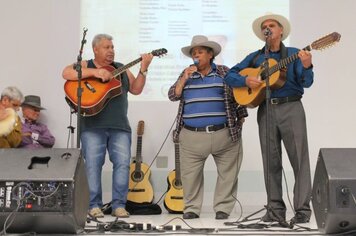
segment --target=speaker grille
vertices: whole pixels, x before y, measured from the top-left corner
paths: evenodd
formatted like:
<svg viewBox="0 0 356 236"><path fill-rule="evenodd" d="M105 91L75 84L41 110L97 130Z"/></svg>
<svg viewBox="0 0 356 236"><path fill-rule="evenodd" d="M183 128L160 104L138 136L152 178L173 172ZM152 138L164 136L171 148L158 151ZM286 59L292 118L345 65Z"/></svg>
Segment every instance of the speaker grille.
<svg viewBox="0 0 356 236"><path fill-rule="evenodd" d="M0 151L0 229L3 230L6 226L6 232L15 233L27 233L25 232L70 234L82 232L85 226L87 211L89 200L89 193L87 180L85 172L84 162L79 149L40 149L36 150L18 149L4 149ZM11 224L4 225L7 218Z"/></svg>

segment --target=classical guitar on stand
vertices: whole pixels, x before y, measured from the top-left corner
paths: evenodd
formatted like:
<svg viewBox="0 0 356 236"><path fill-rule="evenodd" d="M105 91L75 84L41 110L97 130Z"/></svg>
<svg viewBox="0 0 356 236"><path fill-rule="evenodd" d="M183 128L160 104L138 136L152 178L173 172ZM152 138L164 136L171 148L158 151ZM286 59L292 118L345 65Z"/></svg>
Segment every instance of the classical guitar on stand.
<svg viewBox="0 0 356 236"><path fill-rule="evenodd" d="M281 88L284 84L286 80L286 76L280 76L280 70L286 68L288 64L298 59L298 53L294 54L277 62L277 61L273 59L268 59L269 67L267 71L265 71L264 64L257 68L247 68L240 71L241 76L251 76L260 77L263 82L268 74L270 77L270 83L271 89L276 89ZM253 89L246 87L239 87L233 89L234 96L236 100L240 105L244 105L248 107L253 108L261 104L265 99L265 95L266 83L264 82L257 88ZM321 50L326 48L332 45L340 40L341 36L338 32L334 32L315 41L310 45L304 48L303 50L311 51L312 49L317 50Z"/></svg>
<svg viewBox="0 0 356 236"><path fill-rule="evenodd" d="M142 138L144 131L144 121L139 121L137 131L137 148L135 160L133 162L130 166L129 190L128 194L127 199L128 200L135 203L152 203L154 197L153 188L149 180L151 173L148 165L142 162Z"/></svg>
<svg viewBox="0 0 356 236"><path fill-rule="evenodd" d="M102 67L112 73L112 79L107 82L102 82L101 79L95 78L96 77L82 79L81 84L82 89L83 87L81 102L81 112L83 116L92 116L98 114L107 104L109 100L121 94L121 79L120 74L121 74L134 65L140 62L142 59L141 57L117 69L112 66L108 66ZM77 93L78 81L67 80L64 85L64 89L66 97L65 98L68 104L76 111L78 107L78 100ZM167 53L167 51L164 47L153 51L150 53L154 56L158 56L159 57Z"/></svg>
<svg viewBox="0 0 356 236"><path fill-rule="evenodd" d="M179 144L178 140L174 140L175 150L175 170L171 171L168 176L167 178L168 186L168 190L165 197L164 201L164 205L166 209L169 213L183 213L184 208L183 191L182 183L181 178L180 163L180 159Z"/></svg>

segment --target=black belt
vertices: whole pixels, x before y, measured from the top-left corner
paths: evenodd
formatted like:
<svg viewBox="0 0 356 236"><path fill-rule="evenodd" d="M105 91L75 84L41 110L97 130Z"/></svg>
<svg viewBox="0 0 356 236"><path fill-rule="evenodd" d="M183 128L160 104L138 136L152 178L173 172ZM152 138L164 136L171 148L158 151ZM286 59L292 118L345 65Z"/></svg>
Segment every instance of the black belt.
<svg viewBox="0 0 356 236"><path fill-rule="evenodd" d="M303 97L299 95L297 96L293 96L278 98L271 98L271 104L275 105L277 104L281 104L289 102L299 101L299 100Z"/></svg>
<svg viewBox="0 0 356 236"><path fill-rule="evenodd" d="M225 124L217 125L211 125L204 127L200 127L198 128L185 125L183 127L191 131L201 132L205 131L203 132L211 133L222 129L228 126L226 123Z"/></svg>

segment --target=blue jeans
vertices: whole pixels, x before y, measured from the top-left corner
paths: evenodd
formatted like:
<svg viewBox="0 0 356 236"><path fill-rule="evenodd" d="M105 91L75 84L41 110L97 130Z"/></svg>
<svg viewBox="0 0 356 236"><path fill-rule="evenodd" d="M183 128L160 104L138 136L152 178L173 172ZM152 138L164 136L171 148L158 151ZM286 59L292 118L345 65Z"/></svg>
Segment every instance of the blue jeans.
<svg viewBox="0 0 356 236"><path fill-rule="evenodd" d="M129 173L131 153L131 133L120 130L114 129L96 128L98 129L88 129L82 132L81 135L82 148L86 166L86 170L89 186L90 198L89 209L97 207L101 208L103 204L102 199L102 183L101 185L102 168L105 162L106 150L108 150L110 160L113 164L112 187L112 209L114 210L119 207L121 208L125 208L127 198L129 178Z"/></svg>

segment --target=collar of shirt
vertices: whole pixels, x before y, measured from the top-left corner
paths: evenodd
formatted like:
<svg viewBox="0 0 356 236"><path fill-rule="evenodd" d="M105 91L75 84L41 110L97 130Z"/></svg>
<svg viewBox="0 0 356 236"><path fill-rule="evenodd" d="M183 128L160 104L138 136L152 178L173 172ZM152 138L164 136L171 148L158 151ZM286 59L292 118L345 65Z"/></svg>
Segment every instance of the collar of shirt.
<svg viewBox="0 0 356 236"><path fill-rule="evenodd" d="M198 72L194 72L191 76L192 79L198 79L203 78L209 76L213 76L211 75L216 74L217 68L216 64L215 63L211 63L211 70L206 76L202 76L202 74Z"/></svg>
<svg viewBox="0 0 356 236"><path fill-rule="evenodd" d="M27 119L24 119L25 122L23 123L30 124L36 124L37 122L36 121L32 121Z"/></svg>

